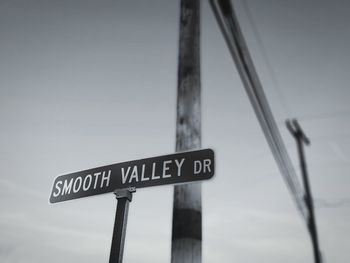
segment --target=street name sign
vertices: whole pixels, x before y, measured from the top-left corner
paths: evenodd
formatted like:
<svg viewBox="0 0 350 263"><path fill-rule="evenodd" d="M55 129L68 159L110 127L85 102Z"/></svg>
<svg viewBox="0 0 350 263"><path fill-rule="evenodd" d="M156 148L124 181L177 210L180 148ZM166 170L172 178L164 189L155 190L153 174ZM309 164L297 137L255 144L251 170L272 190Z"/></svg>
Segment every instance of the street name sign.
<svg viewBox="0 0 350 263"><path fill-rule="evenodd" d="M171 184L185 183L209 179L213 177L215 168L214 159L214 152L210 149L204 149L195 151L185 152L119 163L90 169L59 176L55 179L50 198L50 203L54 203L111 192L119 189L123 189L132 187L139 188Z"/></svg>

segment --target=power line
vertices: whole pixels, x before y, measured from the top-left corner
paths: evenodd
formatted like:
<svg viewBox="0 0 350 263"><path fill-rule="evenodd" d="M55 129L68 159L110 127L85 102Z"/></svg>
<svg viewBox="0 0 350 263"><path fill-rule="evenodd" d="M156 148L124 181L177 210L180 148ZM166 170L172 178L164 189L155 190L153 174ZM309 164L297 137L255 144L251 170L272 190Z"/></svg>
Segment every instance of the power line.
<svg viewBox="0 0 350 263"><path fill-rule="evenodd" d="M291 115L291 111L288 105L287 100L282 91L280 86L276 75L266 51L265 46L263 42L255 21L252 15L251 10L249 6L249 1L245 0L241 0L241 2L243 6L254 35L261 55L264 62L274 88L275 88L276 93L280 100L282 105L284 108L285 114L290 117Z"/></svg>
<svg viewBox="0 0 350 263"><path fill-rule="evenodd" d="M218 0L210 0L211 5L219 25L226 40L227 44L238 70L247 93L256 115L281 173L294 199L300 213L306 222L308 217L307 207L304 198L304 192L297 178L297 176L278 129L265 95L261 84L250 55L244 38L240 28L235 14L232 8L230 1Z"/></svg>
<svg viewBox="0 0 350 263"><path fill-rule="evenodd" d="M331 112L320 114L313 114L301 116L297 119L310 121L315 120L329 119L342 118L350 118L350 111L345 110L343 111L339 111Z"/></svg>
<svg viewBox="0 0 350 263"><path fill-rule="evenodd" d="M256 40L257 45L260 53L265 64L269 75L270 75L271 81L276 91L276 93L280 100L285 112L287 116L291 116L291 110L288 104L286 97L285 97L276 75L273 67L268 55L263 41L260 33L259 32L257 24L252 14L251 9L249 5L249 0L240 0L241 3L244 9ZM345 117L350 117L350 110L344 110L342 111L338 111L321 114L314 114L302 116L299 116L298 119L303 121L308 120L327 119Z"/></svg>

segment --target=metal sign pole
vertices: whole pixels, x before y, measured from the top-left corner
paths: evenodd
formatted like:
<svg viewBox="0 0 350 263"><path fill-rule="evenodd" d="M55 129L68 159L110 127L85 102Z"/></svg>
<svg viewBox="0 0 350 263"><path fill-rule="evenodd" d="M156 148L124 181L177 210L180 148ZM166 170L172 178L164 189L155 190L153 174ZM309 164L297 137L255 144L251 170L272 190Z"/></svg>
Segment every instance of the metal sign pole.
<svg viewBox="0 0 350 263"><path fill-rule="evenodd" d="M117 206L114 227L112 241L110 255L109 263L122 263L123 259L124 244L126 231L129 204L132 200L132 193L137 191L135 188L129 188L127 189L117 190L114 192L116 196L117 202Z"/></svg>

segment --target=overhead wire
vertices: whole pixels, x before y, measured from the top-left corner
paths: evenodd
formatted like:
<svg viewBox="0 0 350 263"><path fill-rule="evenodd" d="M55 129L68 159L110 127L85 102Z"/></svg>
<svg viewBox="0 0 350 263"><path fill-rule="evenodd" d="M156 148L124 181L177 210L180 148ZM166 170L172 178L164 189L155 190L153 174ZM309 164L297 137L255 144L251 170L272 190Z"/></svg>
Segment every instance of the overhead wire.
<svg viewBox="0 0 350 263"><path fill-rule="evenodd" d="M298 117L298 119L303 120L311 121L316 120L327 120L339 118L349 118L350 116L350 109L349 111L343 110L345 111L338 111L325 113L321 114L305 115Z"/></svg>
<svg viewBox="0 0 350 263"><path fill-rule="evenodd" d="M277 77L273 68L260 33L259 32L257 24L254 18L249 4L249 0L240 0L245 12L251 27L253 33L256 40L256 43L269 75L272 83L275 89L277 95L287 116L291 117L292 112L287 102L287 100L282 90ZM350 117L350 110L343 110L341 111L329 112L321 114L306 115L298 116L298 120L310 120L325 119Z"/></svg>
<svg viewBox="0 0 350 263"><path fill-rule="evenodd" d="M254 35L257 45L258 48L267 70L267 72L271 80L272 85L274 88L278 97L279 97L280 101L286 116L291 116L291 111L283 92L282 91L280 86L276 75L274 70L272 66L264 44L256 23L251 11L248 0L241 0L242 5L244 9Z"/></svg>
<svg viewBox="0 0 350 263"><path fill-rule="evenodd" d="M307 223L308 214L304 196L304 192L300 184L289 156L278 129L262 87L251 58L234 12L229 1L217 0L210 0L211 5L219 25L225 38L230 51L238 70L251 103L271 150L280 171L295 201L297 208L304 219Z"/></svg>

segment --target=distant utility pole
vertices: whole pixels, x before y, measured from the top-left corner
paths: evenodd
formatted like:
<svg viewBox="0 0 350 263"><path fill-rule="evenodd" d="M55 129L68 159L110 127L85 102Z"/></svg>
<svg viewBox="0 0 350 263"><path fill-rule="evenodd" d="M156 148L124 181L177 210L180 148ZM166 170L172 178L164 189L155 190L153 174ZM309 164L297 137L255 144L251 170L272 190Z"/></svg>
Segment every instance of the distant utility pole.
<svg viewBox="0 0 350 263"><path fill-rule="evenodd" d="M201 121L200 62L200 5L199 0L181 0L180 12L180 32L179 45L178 68L177 118L176 133L176 151L185 151L201 148ZM192 183L190 184L175 186L174 191L173 217L172 234L171 263L201 263L202 254L202 238L201 187L201 183Z"/></svg>
<svg viewBox="0 0 350 263"><path fill-rule="evenodd" d="M307 205L308 209L308 227L310 234L312 242L315 261L315 263L322 263L321 254L319 248L318 236L317 232L316 221L314 214L314 210L313 199L308 177L305 157L304 152L304 144L309 146L310 140L306 136L296 119L291 121L287 120L286 123L287 128L295 139L296 140L299 158L304 186L305 190L305 201Z"/></svg>

